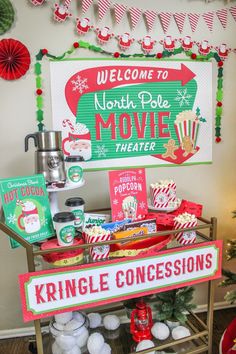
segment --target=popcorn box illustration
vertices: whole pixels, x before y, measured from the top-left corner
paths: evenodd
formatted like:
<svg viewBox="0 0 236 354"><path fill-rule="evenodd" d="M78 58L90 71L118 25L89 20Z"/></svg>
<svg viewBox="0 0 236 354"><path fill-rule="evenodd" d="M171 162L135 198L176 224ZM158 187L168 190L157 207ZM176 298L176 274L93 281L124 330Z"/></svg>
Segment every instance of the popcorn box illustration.
<svg viewBox="0 0 236 354"><path fill-rule="evenodd" d="M174 219L174 229L180 229L195 227L197 226L197 218L193 215L188 213L184 213L179 215ZM184 245L193 244L196 240L196 231L192 230L194 231L186 231L180 232L175 234L175 238L179 244Z"/></svg>
<svg viewBox="0 0 236 354"><path fill-rule="evenodd" d="M133 196L129 196L125 198L124 198L122 202L122 210L124 214L125 218L125 219L129 219L134 220L136 219L137 211L137 207L138 203L137 202L137 198Z"/></svg>
<svg viewBox="0 0 236 354"><path fill-rule="evenodd" d="M198 118L194 112L189 110L188 111L184 111L180 113L176 116L176 119L174 124L176 133L181 147L182 147L189 153L193 152L196 147L199 133L199 122ZM188 143L189 145L189 150L188 147Z"/></svg>

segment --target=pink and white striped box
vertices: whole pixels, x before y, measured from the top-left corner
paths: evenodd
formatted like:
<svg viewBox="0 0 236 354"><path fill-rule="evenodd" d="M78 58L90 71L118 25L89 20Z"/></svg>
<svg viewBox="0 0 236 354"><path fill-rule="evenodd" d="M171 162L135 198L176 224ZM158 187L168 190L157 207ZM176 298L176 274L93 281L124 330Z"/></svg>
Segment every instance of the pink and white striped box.
<svg viewBox="0 0 236 354"><path fill-rule="evenodd" d="M92 260L94 261L99 260L103 260L109 257L110 247L110 246L105 244L98 246L90 247L90 255ZM109 241L111 238L111 234L98 235L94 234L95 235L88 235L85 231L85 237L86 243L90 243L101 242Z"/></svg>
<svg viewBox="0 0 236 354"><path fill-rule="evenodd" d="M170 181L169 186L168 184L169 190L169 202L175 202L177 198L176 195L176 183L174 181Z"/></svg>
<svg viewBox="0 0 236 354"><path fill-rule="evenodd" d="M154 187L150 186L150 196L152 205L156 208L167 208L169 202L170 194L170 190L169 186L165 187Z"/></svg>
<svg viewBox="0 0 236 354"><path fill-rule="evenodd" d="M175 234L175 238L179 244L184 245L186 245L191 244L196 242L196 231L188 231L184 232L184 231ZM174 223L174 229L180 229L189 228L197 226L197 219L195 219L195 220L184 223L181 223L175 220Z"/></svg>

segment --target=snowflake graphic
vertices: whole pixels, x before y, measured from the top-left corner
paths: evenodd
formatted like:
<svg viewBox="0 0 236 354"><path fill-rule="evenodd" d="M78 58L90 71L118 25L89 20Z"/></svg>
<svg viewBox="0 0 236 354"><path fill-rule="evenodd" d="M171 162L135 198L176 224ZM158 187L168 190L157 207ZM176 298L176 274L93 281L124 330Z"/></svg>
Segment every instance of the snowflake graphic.
<svg viewBox="0 0 236 354"><path fill-rule="evenodd" d="M114 199L113 202L114 205L117 205L118 204L118 200L116 199Z"/></svg>
<svg viewBox="0 0 236 354"><path fill-rule="evenodd" d="M11 213L10 215L9 213L9 216L7 218L9 224L15 224L17 220L15 215Z"/></svg>
<svg viewBox="0 0 236 354"><path fill-rule="evenodd" d="M143 201L139 203L139 205L141 209L145 209L146 205L147 204Z"/></svg>
<svg viewBox="0 0 236 354"><path fill-rule="evenodd" d="M98 156L99 158L102 157L106 157L106 152L107 154L108 150L105 146L104 144L102 145L97 145L96 148L95 152Z"/></svg>
<svg viewBox="0 0 236 354"><path fill-rule="evenodd" d="M78 75L76 80L73 80L70 82L74 85L72 90L75 91L77 91L78 90L81 95L85 90L89 88L89 86L87 84L87 79L82 79L81 76Z"/></svg>
<svg viewBox="0 0 236 354"><path fill-rule="evenodd" d="M189 106L189 99L193 96L189 94L188 93L187 88L186 88L182 90L177 90L177 94L176 98L173 99L178 102L180 107L185 106L183 105Z"/></svg>
<svg viewBox="0 0 236 354"><path fill-rule="evenodd" d="M118 214L118 217L119 219L123 218L123 212L121 210Z"/></svg>

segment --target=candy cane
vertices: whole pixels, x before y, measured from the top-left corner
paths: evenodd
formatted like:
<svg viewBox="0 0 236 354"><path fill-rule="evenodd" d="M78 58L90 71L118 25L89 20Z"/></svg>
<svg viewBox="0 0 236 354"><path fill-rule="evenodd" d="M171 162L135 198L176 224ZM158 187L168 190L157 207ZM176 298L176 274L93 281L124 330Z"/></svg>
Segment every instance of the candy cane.
<svg viewBox="0 0 236 354"><path fill-rule="evenodd" d="M62 126L65 127L67 126L65 125L68 125L72 133L73 132L75 131L74 127L72 123L69 119L64 119L62 123Z"/></svg>
<svg viewBox="0 0 236 354"><path fill-rule="evenodd" d="M21 206L23 208L25 206L24 202L20 200L16 200L16 204L17 206Z"/></svg>
<svg viewBox="0 0 236 354"><path fill-rule="evenodd" d="M68 9L71 3L71 0L65 0L64 5L64 7L65 5Z"/></svg>

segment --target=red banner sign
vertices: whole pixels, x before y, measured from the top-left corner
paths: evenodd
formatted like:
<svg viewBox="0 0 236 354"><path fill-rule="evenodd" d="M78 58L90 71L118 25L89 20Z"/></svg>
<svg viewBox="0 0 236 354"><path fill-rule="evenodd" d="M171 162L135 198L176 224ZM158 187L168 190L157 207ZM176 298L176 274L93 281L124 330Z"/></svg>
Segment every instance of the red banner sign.
<svg viewBox="0 0 236 354"><path fill-rule="evenodd" d="M147 295L219 278L221 277L222 250L222 240L217 241L197 244L176 249L171 249L159 253L154 256L134 257L72 267L64 269L63 268L24 274L19 276L23 311L24 321L29 321L46 317L59 313L88 308L122 300Z"/></svg>

